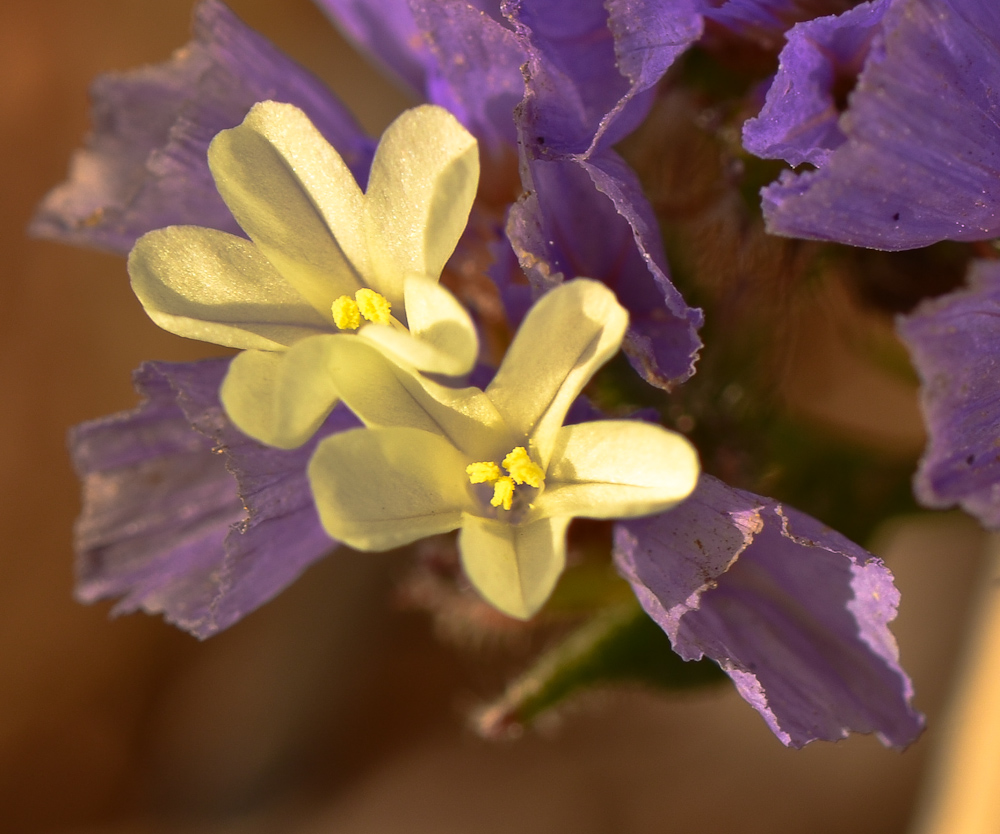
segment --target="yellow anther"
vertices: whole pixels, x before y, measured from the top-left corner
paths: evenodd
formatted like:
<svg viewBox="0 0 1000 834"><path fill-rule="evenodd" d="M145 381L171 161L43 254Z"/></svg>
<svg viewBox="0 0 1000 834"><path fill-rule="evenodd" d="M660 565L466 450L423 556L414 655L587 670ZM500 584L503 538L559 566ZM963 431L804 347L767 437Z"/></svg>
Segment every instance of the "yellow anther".
<svg viewBox="0 0 1000 834"><path fill-rule="evenodd" d="M530 457L524 447L515 447L503 460L503 466L510 473L510 477L518 484L527 484L533 487L540 488L544 483L544 472Z"/></svg>
<svg viewBox="0 0 1000 834"><path fill-rule="evenodd" d="M492 506L498 507L502 506L504 510L511 510L514 491L514 482L512 478L507 476L502 476L496 482L494 488L494 495L490 502Z"/></svg>
<svg viewBox="0 0 1000 834"><path fill-rule="evenodd" d="M469 477L470 483L475 484L495 481L502 475L499 466L491 461L473 463L466 467L466 472Z"/></svg>
<svg viewBox="0 0 1000 834"><path fill-rule="evenodd" d="M391 306L389 301L382 295L368 288L362 288L355 293L358 308L362 316L373 323L387 325L391 320Z"/></svg>
<svg viewBox="0 0 1000 834"><path fill-rule="evenodd" d="M332 313L335 325L340 329L345 330L355 330L360 326L361 318L358 305L355 300L346 295L342 295L332 303Z"/></svg>

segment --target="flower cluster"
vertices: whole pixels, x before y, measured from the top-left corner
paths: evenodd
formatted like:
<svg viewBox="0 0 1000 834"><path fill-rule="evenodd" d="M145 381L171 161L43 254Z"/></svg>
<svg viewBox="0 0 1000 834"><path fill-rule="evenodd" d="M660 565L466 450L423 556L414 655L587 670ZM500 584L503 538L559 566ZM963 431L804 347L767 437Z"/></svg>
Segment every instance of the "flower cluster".
<svg viewBox="0 0 1000 834"><path fill-rule="evenodd" d="M86 495L77 535L80 599L122 598L116 610L155 612L205 638L255 610L336 545L383 551L454 530L463 574L486 603L517 620L543 613L566 569L571 519L605 520L614 540L609 556L643 608L686 660L706 656L721 667L785 745L872 731L892 747L911 743L923 726L889 628L899 598L890 573L877 558L803 512L704 474L690 438L665 426L664 412L627 414L627 401L607 396L609 375L661 398L693 377L705 314L687 303L669 273L656 209L618 145L648 119L667 71L696 43L743 38L769 49L793 21L842 10L844 3L642 0L376 0L317 0L338 25L425 103L402 113L374 143L330 92L215 0L197 8L194 41L166 64L96 82L95 133L74 161L69 180L46 197L33 224L38 234L126 253L134 292L154 322L178 335L239 349L233 360L144 365L135 380L144 401L136 410L78 426L71 443ZM881 2L793 27L787 46L810 68L805 92L785 57L761 116L745 128L748 149L819 168L765 191L765 215L784 234L776 210L790 189L809 197L799 178L819 182L855 143L854 129L830 105L836 73L873 65L897 4ZM805 208L788 210L804 225L812 215ZM634 372L611 361L621 348Z"/></svg>

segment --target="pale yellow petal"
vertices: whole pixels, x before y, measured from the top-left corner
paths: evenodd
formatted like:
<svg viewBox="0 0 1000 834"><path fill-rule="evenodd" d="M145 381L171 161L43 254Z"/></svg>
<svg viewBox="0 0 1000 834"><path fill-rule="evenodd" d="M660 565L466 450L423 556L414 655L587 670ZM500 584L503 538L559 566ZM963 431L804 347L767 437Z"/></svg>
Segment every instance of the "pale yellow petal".
<svg viewBox="0 0 1000 834"><path fill-rule="evenodd" d="M333 435L320 442L309 464L308 475L322 524L331 537L359 550L378 551L398 547L428 536L453 530L461 524L463 511L471 506L472 498L464 469L470 461L443 437L416 429L392 428L388 429L357 429Z"/></svg>
<svg viewBox="0 0 1000 834"><path fill-rule="evenodd" d="M267 101L254 105L240 126L220 132L209 146L208 159L218 190L238 222L277 270L321 313L328 316L333 300L342 295L351 295L364 283L358 276L368 270L362 206L363 195L347 165L301 110L291 105Z"/></svg>
<svg viewBox="0 0 1000 834"><path fill-rule="evenodd" d="M139 239L129 256L128 267L134 292L150 316L160 327L181 336L238 348L278 349L330 328L326 322L272 266L249 241L220 231L190 226L174 226L150 232Z"/></svg>
<svg viewBox="0 0 1000 834"><path fill-rule="evenodd" d="M636 421L616 421L608 420L565 426L557 434L544 489L532 505L531 518L558 516L597 518L623 518L652 514L669 509L690 495L696 485L700 469L697 453L687 439L660 426Z"/></svg>
<svg viewBox="0 0 1000 834"><path fill-rule="evenodd" d="M401 426L420 429L446 437L473 460L493 459L505 453L508 434L501 418L485 394L477 388L450 388L434 382L410 367L400 366L382 354L378 348L360 337L345 336L331 363L334 385L349 408L368 426L379 427Z"/></svg>
<svg viewBox="0 0 1000 834"><path fill-rule="evenodd" d="M478 353L478 340L475 328L466 310L445 287L430 279L410 277L405 283L405 301L409 332L386 326L369 326L362 329L360 335L379 345L384 352L400 362L410 364L422 371L449 376L462 376L472 369Z"/></svg>
<svg viewBox="0 0 1000 834"><path fill-rule="evenodd" d="M467 515L463 519L459 542L462 564L468 578L485 600L504 613L520 619L528 619L538 611L549 597L565 565L567 518L548 518L521 525L513 525L500 521Z"/></svg>
<svg viewBox="0 0 1000 834"><path fill-rule="evenodd" d="M310 439L337 403L338 398L329 369L329 357L342 337L331 335L320 335L303 339L286 351L244 351L234 358L220 390L221 401L229 417L242 432L266 444L286 449L296 448Z"/></svg>
<svg viewBox="0 0 1000 834"><path fill-rule="evenodd" d="M404 277L415 274L438 278L466 226L478 184L479 170L478 147L476 141L452 115L440 107L425 105L405 111L387 128L376 151L366 193L367 238L373 271L372 287L388 297L393 304L402 299Z"/></svg>
<svg viewBox="0 0 1000 834"><path fill-rule="evenodd" d="M627 313L606 285L587 279L577 279L560 285L540 298L527 314L498 371L486 392L510 426L532 442L533 451L544 469L547 465L555 434L561 426L567 410L596 371L618 351L627 325Z"/></svg>

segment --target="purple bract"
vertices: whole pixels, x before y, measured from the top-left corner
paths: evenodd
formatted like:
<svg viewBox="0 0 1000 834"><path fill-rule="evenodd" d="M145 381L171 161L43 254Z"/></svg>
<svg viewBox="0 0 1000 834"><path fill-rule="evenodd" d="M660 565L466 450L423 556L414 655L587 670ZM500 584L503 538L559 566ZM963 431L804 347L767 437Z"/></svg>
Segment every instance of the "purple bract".
<svg viewBox="0 0 1000 834"><path fill-rule="evenodd" d="M195 363L146 363L135 374L135 386L145 400L137 409L78 425L69 436L74 463L83 483L83 509L76 527L78 598L85 603L120 595L115 614L140 610L163 614L167 620L203 639L231 625L284 589L307 567L337 546L321 528L304 470L317 441L330 434L360 425L345 408L336 409L313 439L302 448L286 451L263 446L242 435L228 421L218 400L218 389L230 360L214 359Z"/></svg>
<svg viewBox="0 0 1000 834"><path fill-rule="evenodd" d="M704 475L694 495L672 511L643 519L624 521L616 524L615 557L619 570L631 584L643 608L668 634L676 651L687 660L710 656L730 675L743 697L761 714L774 733L787 745L800 747L816 739L837 740L852 732L875 733L885 744L902 748L913 741L923 726L923 718L911 708L912 684L899 665L897 645L887 625L895 616L899 596L889 572L877 558L805 514L773 501L731 487Z"/></svg>

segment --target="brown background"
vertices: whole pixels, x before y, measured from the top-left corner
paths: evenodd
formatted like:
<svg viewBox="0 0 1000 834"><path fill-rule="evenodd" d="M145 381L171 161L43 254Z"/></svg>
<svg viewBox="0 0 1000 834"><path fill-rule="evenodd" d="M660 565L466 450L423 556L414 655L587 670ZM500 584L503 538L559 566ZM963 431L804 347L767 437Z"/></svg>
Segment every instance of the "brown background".
<svg viewBox="0 0 1000 834"><path fill-rule="evenodd" d="M86 608L72 601L71 524L78 507L77 486L65 452L65 430L76 422L135 405L128 374L142 359L191 359L211 349L164 334L147 320L129 289L122 259L26 238L23 232L35 202L64 176L70 153L87 130L87 85L96 73L163 60L188 37L191 0L6 0L0 7L0 177L2 185L0 345L0 830L15 832L277 831L396 832L811 832L896 832L904 829L947 689L983 538L958 516L912 523L887 532L876 546L896 572L905 602L896 633L933 729L905 755L887 751L869 737L792 752L781 747L757 716L730 691L670 702L636 692L597 699L542 736L499 747L480 742L463 729L463 708L490 693L493 683L466 658L434 643L425 617L392 610L386 590L392 559L341 554L316 566L291 590L232 630L203 644L144 614L108 621L106 604ZM406 102L354 56L307 0L232 0L233 9L333 85L370 130L378 132Z"/></svg>

